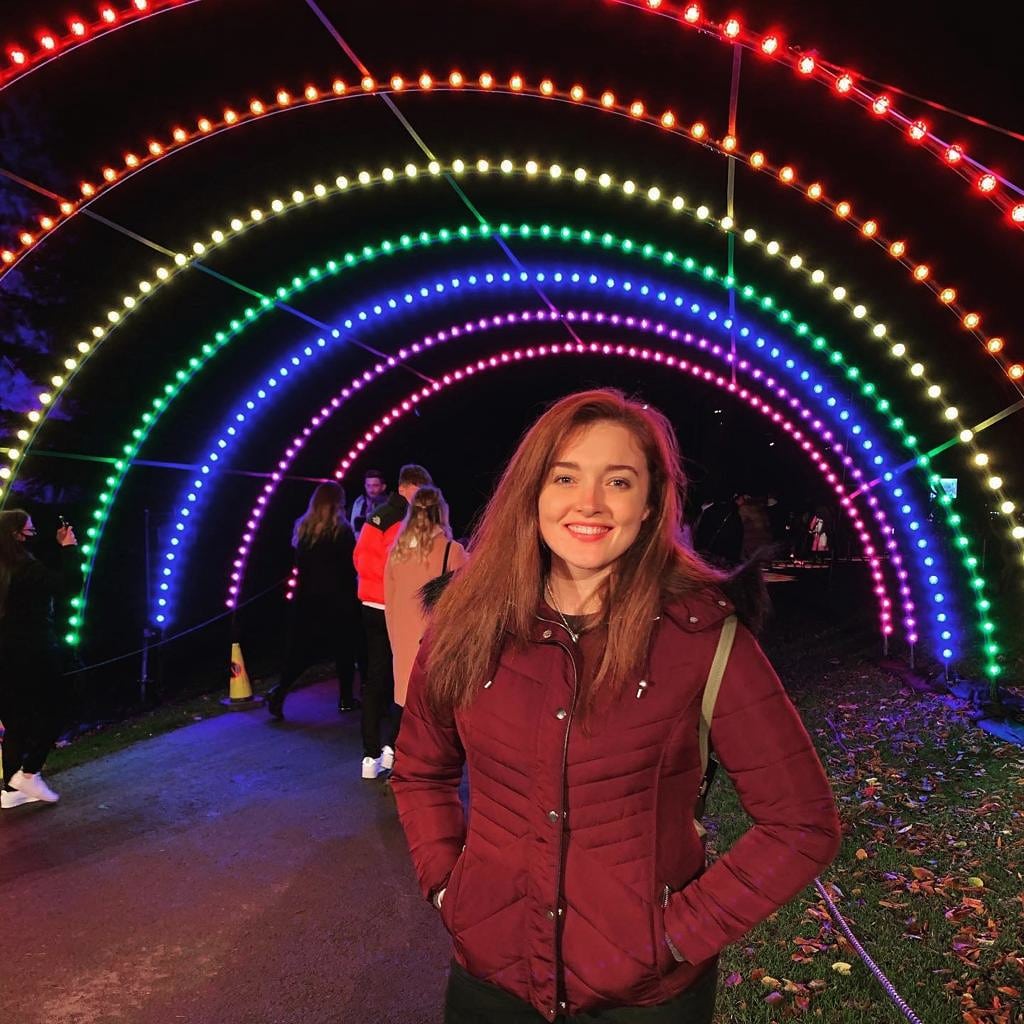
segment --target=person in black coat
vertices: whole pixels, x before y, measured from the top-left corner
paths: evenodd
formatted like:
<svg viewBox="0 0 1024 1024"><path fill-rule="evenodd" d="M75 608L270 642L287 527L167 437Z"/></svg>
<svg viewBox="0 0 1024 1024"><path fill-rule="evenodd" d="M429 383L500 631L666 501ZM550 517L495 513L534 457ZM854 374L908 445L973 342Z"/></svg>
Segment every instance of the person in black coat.
<svg viewBox="0 0 1024 1024"><path fill-rule="evenodd" d="M327 482L317 485L305 514L296 521L292 542L298 574L284 670L279 682L267 692L266 706L273 718L282 718L285 697L301 674L328 653L334 656L339 688L339 711L346 712L359 708L360 704L353 696L356 627L358 616L355 572L352 559L355 541L345 517L345 494L338 483Z"/></svg>
<svg viewBox="0 0 1024 1024"><path fill-rule="evenodd" d="M31 802L57 803L59 796L48 785L40 772L61 730L69 701L69 683L63 672L60 644L56 629L54 601L72 596L81 585L81 572L74 529L65 523L56 531L61 559L59 571L50 568L32 556L26 545L36 532L31 517L23 510L0 511L0 719L3 723L3 786L0 792L0 807L7 809Z"/></svg>
<svg viewBox="0 0 1024 1024"><path fill-rule="evenodd" d="M694 527L694 546L695 550L716 565L733 566L742 561L744 532L738 504L740 495L729 498L720 497L704 504Z"/></svg>

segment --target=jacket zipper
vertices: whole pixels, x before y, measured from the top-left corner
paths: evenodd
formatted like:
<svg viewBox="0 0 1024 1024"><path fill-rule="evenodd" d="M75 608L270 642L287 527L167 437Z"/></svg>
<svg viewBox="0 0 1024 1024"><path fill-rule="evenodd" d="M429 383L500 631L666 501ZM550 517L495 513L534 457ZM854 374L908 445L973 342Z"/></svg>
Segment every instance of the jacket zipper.
<svg viewBox="0 0 1024 1024"><path fill-rule="evenodd" d="M569 657L573 670L573 687L572 698L566 723L563 747L561 778L562 821L559 836L558 864L556 875L557 884L556 895L555 941L556 983L556 1002L562 993L560 936L561 922L561 895L565 845L567 785L566 778L569 737L578 695L578 672L572 650L556 638L555 643L563 649ZM559 623L537 616L540 621L560 627Z"/></svg>

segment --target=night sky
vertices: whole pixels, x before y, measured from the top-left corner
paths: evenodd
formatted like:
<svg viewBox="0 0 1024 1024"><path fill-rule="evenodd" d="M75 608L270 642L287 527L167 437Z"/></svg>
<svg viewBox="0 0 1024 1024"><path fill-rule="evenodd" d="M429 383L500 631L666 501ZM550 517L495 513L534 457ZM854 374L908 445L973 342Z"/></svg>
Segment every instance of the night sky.
<svg viewBox="0 0 1024 1024"><path fill-rule="evenodd" d="M289 89L360 77L345 54L301 0L206 0L126 29L56 61L0 94L1 166L62 195L176 126ZM353 467L350 501L367 466L380 466L392 479L405 460L426 464L450 499L456 533L466 533L520 433L547 403L574 389L612 384L665 410L676 425L697 501L721 491L773 494L793 510L832 500L831 491L780 430L711 387L633 360L572 356L518 364L454 386L396 425ZM729 48L641 11L597 0L356 4L327 0L322 9L375 76L490 72L604 89L725 131L731 67ZM1019 272L1023 240L966 183L827 90L746 53L739 82L738 137L877 217L949 282L1021 359ZM249 209L322 180L426 160L379 98L363 97L268 118L190 147L121 185L95 204L96 213L175 252ZM197 348L254 300L221 281L191 270L142 308L85 367L38 438L17 495L48 531L59 511L84 525L109 468L89 459L118 456L143 407ZM981 7L945 17L933 3L809 4L769 2L734 11L856 71L1019 131L1021 27ZM630 178L724 211L727 164L721 156L672 136L596 112L521 98L438 94L400 97L400 110L439 158L535 159ZM981 421L1019 398L1002 371L908 273L825 211L740 165L736 172L735 213L851 286L947 387L968 422ZM71 345L163 257L105 225L79 216L0 283L5 437ZM308 207L248 233L207 260L213 269L261 293L364 244L473 223L471 214L444 180L376 188ZM461 185L489 222L585 226L725 266L726 236L619 194L469 173ZM96 652L125 649L145 621L144 526L148 509L153 559L164 550L191 474L180 468L135 466L118 496L94 575L95 628L86 638ZM324 332L278 310L226 347L165 414L140 453L144 460L192 465L202 460L240 401L290 353ZM900 402L924 449L951 436L934 407L826 294L739 244L734 271L824 334ZM418 250L364 264L292 300L300 312L328 324L428 281L512 268L499 246L486 240ZM201 519L186 541L190 566L174 617L177 630L219 613L236 542L263 480L224 473L205 493ZM348 342L298 370L219 467L265 474L315 410L376 359ZM724 309L724 292L658 265L607 250L511 239L515 256L531 269L643 281ZM458 322L542 305L533 290L509 287L424 303L359 331L358 341L386 354ZM297 477L327 477L361 431L424 381L401 369L366 388L309 441L290 471ZM289 524L309 499L310 482L283 481L255 548L245 594L266 588L287 569ZM411 362L428 378L504 349L569 340L564 327L531 323L448 344ZM960 478L965 523L985 546L994 585L1016 594L1003 535L956 448L935 461L940 475ZM1012 179L1024 179L1021 142L900 97L898 104ZM38 25L59 25L72 10L64 2L4 0L1 41L26 41ZM984 434L1012 494L1023 493L1019 413ZM558 307L651 316L636 296L610 290L551 291ZM2 244L49 203L0 178ZM639 343L656 340L588 322L576 326L584 341ZM740 307L766 339L796 350L792 334ZM824 376L840 395L856 395L839 371ZM713 1L706 13L723 18L735 10ZM705 321L700 333L721 343L724 334Z"/></svg>

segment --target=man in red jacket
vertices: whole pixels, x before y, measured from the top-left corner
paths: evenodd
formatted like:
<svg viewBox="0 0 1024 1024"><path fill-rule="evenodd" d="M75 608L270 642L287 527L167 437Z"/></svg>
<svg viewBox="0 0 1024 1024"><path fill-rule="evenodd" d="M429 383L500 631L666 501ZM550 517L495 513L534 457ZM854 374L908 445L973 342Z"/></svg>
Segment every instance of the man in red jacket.
<svg viewBox="0 0 1024 1024"><path fill-rule="evenodd" d="M432 478L426 469L416 464L408 464L401 468L396 492L368 517L360 532L353 557L358 577L358 596L362 606L362 616L367 645L366 674L362 682L362 730L364 750L362 773L363 779L376 779L381 769L390 770L394 763L394 750L390 744L381 745L381 722L393 702L392 653L388 637L384 609L384 574L390 549L401 527L409 502L419 487L432 484Z"/></svg>

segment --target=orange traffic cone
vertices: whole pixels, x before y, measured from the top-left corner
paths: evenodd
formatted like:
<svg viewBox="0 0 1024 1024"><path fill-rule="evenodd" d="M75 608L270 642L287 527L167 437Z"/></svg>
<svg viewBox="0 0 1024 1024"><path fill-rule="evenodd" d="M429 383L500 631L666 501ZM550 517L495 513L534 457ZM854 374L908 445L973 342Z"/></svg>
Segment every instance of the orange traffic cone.
<svg viewBox="0 0 1024 1024"><path fill-rule="evenodd" d="M262 696L254 695L239 643L232 643L231 654L229 688L229 697L221 699L221 704L235 710L242 710L262 706L264 700Z"/></svg>

